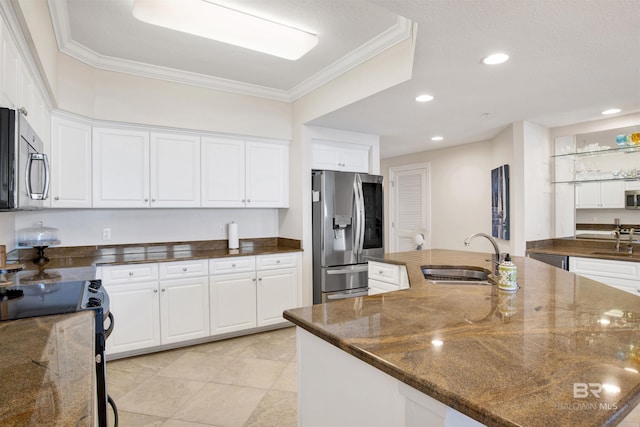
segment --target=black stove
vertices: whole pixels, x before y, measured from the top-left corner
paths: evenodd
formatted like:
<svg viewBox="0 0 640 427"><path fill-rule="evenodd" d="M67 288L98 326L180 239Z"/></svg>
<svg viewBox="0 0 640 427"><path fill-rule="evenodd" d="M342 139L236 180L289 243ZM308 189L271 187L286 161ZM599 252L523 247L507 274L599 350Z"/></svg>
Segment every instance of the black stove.
<svg viewBox="0 0 640 427"><path fill-rule="evenodd" d="M12 320L40 316L72 313L84 310L101 308L103 318L107 318L109 314L109 296L102 287L100 280L88 280L86 281L73 281L46 283L28 284L0 288L0 320Z"/></svg>

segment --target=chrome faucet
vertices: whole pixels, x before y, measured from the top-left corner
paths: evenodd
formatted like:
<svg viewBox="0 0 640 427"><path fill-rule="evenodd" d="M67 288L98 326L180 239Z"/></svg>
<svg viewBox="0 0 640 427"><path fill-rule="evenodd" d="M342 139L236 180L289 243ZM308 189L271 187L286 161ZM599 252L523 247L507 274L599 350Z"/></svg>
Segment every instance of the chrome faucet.
<svg viewBox="0 0 640 427"><path fill-rule="evenodd" d="M613 233L616 240L615 251L618 252L620 251L620 240L621 234L619 229L615 229Z"/></svg>
<svg viewBox="0 0 640 427"><path fill-rule="evenodd" d="M634 228L630 228L629 233L629 242L627 248L627 252L629 255L633 254L633 246Z"/></svg>
<svg viewBox="0 0 640 427"><path fill-rule="evenodd" d="M495 253L492 257L492 261L494 269L494 274L497 278L498 274L498 266L501 260L500 250L497 243L494 238L484 233L476 233L469 236L465 239L464 244L468 247L473 239L477 237L484 237L488 239L494 247Z"/></svg>

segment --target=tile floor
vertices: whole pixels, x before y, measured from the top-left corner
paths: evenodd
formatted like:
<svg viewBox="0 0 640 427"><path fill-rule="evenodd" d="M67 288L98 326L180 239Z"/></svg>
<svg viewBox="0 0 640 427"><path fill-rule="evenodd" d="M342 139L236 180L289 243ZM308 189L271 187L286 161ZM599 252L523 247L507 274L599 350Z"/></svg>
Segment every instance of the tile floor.
<svg viewBox="0 0 640 427"><path fill-rule="evenodd" d="M120 426L196 427L273 426L284 427L297 425L297 397L295 328L291 327L268 332L108 362L107 371L109 393L118 405Z"/></svg>

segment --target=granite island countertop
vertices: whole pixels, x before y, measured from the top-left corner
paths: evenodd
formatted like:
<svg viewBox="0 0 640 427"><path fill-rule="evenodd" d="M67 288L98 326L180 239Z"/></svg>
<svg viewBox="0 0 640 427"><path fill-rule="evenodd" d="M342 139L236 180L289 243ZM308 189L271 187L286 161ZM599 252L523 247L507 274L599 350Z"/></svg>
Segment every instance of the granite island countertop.
<svg viewBox="0 0 640 427"><path fill-rule="evenodd" d="M27 426L94 426L96 415L94 411L95 398L94 311L83 311L78 313L47 316L0 322L0 397L0 425L16 427Z"/></svg>
<svg viewBox="0 0 640 427"><path fill-rule="evenodd" d="M405 290L287 310L284 317L322 339L399 380L482 423L492 426L614 426L640 402L640 299L608 286L547 265L529 258L512 257L518 268L519 289L516 293L499 291L496 286L435 285L425 280L420 269L421 265L464 265L490 268L490 254L443 250L428 250L385 255L385 262L406 264L411 288ZM608 384L614 387L595 396L574 397L574 384ZM440 346L432 345L433 340L443 342Z"/></svg>

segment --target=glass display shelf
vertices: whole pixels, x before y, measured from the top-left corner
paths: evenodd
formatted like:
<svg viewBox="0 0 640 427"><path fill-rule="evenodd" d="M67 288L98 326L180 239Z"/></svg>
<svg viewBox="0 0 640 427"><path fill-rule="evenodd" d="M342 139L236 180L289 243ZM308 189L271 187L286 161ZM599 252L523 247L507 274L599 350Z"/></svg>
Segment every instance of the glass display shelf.
<svg viewBox="0 0 640 427"><path fill-rule="evenodd" d="M614 154L624 154L640 152L640 146L627 146L623 147L620 147L604 149L587 151L558 154L551 156L554 158L571 158L593 156L598 156Z"/></svg>
<svg viewBox="0 0 640 427"><path fill-rule="evenodd" d="M615 181L622 182L635 182L640 181L640 176L635 178L606 178L590 179L572 180L568 180L552 181L552 184L577 184L586 183L607 182L611 182Z"/></svg>

